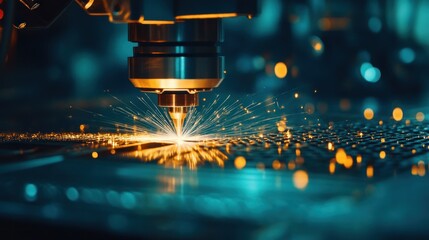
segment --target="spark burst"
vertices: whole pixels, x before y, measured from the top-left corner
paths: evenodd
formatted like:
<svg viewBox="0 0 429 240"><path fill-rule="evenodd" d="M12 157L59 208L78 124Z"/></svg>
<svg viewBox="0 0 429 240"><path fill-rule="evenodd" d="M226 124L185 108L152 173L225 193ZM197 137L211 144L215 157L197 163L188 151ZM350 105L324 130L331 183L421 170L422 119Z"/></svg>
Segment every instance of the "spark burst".
<svg viewBox="0 0 429 240"><path fill-rule="evenodd" d="M204 98L200 107L192 107L189 111L184 123L183 134L178 136L167 112L165 108L160 108L152 101L148 95L143 95L143 97L138 97L137 102L131 101L127 103L114 96L119 105L111 108L117 116L105 115L101 115L102 121L110 126L115 126L115 129L107 127L107 130L131 134L135 137L129 140L148 142L166 142L170 143L216 141L222 142L235 137L244 137L276 132L280 123L283 127L283 131L286 130L286 122L290 116L299 116L303 114L302 110L298 110L295 114L286 114L284 105L281 105L277 97L269 97L261 101L257 101L257 95L249 95L238 100L233 100L230 95L226 96L216 95L212 98Z"/></svg>
<svg viewBox="0 0 429 240"><path fill-rule="evenodd" d="M69 141L90 143L99 151L109 150L113 152L122 148L137 148L134 152L128 152L127 156L137 158L143 161L156 161L160 164L176 167L186 165L190 168L194 168L206 162L223 167L224 161L229 158L218 148L224 146L229 142L241 139L264 136L264 134L276 132L286 132L286 122L296 116L302 116L302 109L297 110L287 109L296 113L287 115L285 106L297 106L296 104L280 103L279 97L287 98L283 96L261 98L255 95L248 95L235 101L231 96L214 95L203 98L199 107L194 107L190 109L185 120L182 135L177 135L173 124L166 109L158 107L147 94L130 101L126 101L116 97L112 96L118 103L114 106L110 106L110 112L102 113L87 112L92 114L100 128L99 133L84 133L86 127L81 127L81 133L24 134L17 136L20 140ZM141 147L148 143L160 143L154 148ZM291 95L290 99L296 100Z"/></svg>
<svg viewBox="0 0 429 240"><path fill-rule="evenodd" d="M133 143L143 143L154 142L170 144L156 148L142 149L135 151L134 156L144 161L158 161L158 163L173 167L187 165L191 168L195 168L204 162L208 162L223 167L228 157L218 148L235 139L253 137L260 137L267 133L282 132L286 131L286 121L291 115L285 114L285 107L278 101L278 97L269 97L259 102L257 95L249 95L235 101L230 95L226 96L216 95L202 99L201 107L194 107L190 109L184 123L182 135L177 135L173 124L166 109L160 108L151 100L149 95L144 95L135 101L126 102L114 96L119 105L111 108L116 116L100 115L105 123L111 126L115 126L115 131L125 133L127 141ZM303 113L299 110L295 116L299 116ZM127 156L133 156L132 152Z"/></svg>

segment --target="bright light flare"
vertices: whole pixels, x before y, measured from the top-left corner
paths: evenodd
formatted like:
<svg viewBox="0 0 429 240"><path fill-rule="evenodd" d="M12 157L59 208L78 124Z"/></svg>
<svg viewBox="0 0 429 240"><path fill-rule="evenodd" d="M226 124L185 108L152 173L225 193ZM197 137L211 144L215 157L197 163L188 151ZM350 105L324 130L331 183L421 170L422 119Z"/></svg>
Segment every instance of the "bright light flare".
<svg viewBox="0 0 429 240"><path fill-rule="evenodd" d="M195 142L188 142L184 141L179 144L172 144L155 148L141 149L134 152L127 153L126 156L135 157L143 161L148 162L157 161L158 164L173 168L186 166L191 169L195 169L206 162L214 164L220 167L224 167L224 162L229 158L215 146L208 147L203 144Z"/></svg>
<svg viewBox="0 0 429 240"><path fill-rule="evenodd" d="M91 125L86 122L78 124L77 133L27 134L17 136L18 139L57 141L70 141L82 144L82 151L88 146L98 151L87 153L93 158L99 158L108 153L118 156L125 153L121 149L129 150L138 147L129 156L145 161L156 161L161 164L175 167L187 165L191 168L195 168L199 165L209 162L222 167L228 158L220 149L224 147L226 152L231 155L229 142L242 138L253 139L258 136L263 140L268 134L277 133L282 135L286 139L292 139L291 129L294 120L302 124L301 112L289 115L285 112L292 109L284 101L290 101L294 98L298 98L298 94L283 93L277 96L258 98L254 95L248 95L237 100L233 99L229 96L214 95L203 99L200 106L190 108L184 123L182 134L178 135L166 108L161 108L151 99L152 95L146 94L136 100L128 101L112 96L117 102L109 106L111 111L102 114L83 110L91 115L98 124ZM271 144L265 143L267 149ZM100 131L94 134L89 131ZM282 165L274 164L275 168ZM292 124L288 123L292 119Z"/></svg>

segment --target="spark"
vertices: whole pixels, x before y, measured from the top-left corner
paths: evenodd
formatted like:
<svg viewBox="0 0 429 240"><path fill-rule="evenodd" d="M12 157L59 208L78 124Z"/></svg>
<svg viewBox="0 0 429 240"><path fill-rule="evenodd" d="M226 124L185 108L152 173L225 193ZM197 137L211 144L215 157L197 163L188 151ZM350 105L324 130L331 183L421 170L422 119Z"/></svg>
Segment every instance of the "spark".
<svg viewBox="0 0 429 240"><path fill-rule="evenodd" d="M179 143L188 142L202 142L210 140L216 140L220 142L224 142L231 138L256 135L262 135L267 132L276 132L276 130L282 132L289 129L286 125L285 109L279 103L278 97L270 97L262 101L255 101L255 95L247 95L246 97L236 100L232 99L230 95L226 96L216 95L211 99L207 96L201 107L193 107L189 110L183 126L183 132L180 136L176 134L175 128L170 119L166 109L160 108L152 101L148 95L144 95L141 97L137 98L137 104L133 101L125 102L116 97L113 98L118 101L119 106L112 107L112 111L118 116L104 115L96 115L101 117L103 122L110 126L115 126L115 130L108 127L105 129L131 134L130 141L151 142ZM271 109L270 114L266 114L264 109ZM296 114L302 114L302 112Z"/></svg>
<svg viewBox="0 0 429 240"><path fill-rule="evenodd" d="M92 116L96 123L92 125L86 121L78 125L79 133L19 134L15 138L22 140L26 139L41 141L62 141L92 144L91 149L86 154L92 158L99 158L106 155L103 151L112 155L123 155L119 149L135 149L128 156L144 161L156 161L160 164L173 167L186 166L193 169L200 165L207 163L223 167L231 148L231 143L261 137L261 141L265 141L269 134L276 133L289 140L293 137L292 132L294 124L294 120L302 122L300 115L306 114L295 105L288 104L294 99L288 93L262 98L255 95L247 95L238 99L234 99L229 95L213 95L205 97L200 106L190 108L184 123L182 135L177 135L167 109L161 108L152 100L150 95L144 95L130 100L126 100L113 96L115 103L109 106L109 110L99 113L81 109ZM266 149L270 148L271 143L265 142ZM226 152L222 152L219 147L224 147ZM286 114L288 110L293 114ZM301 155L298 149L297 156Z"/></svg>
<svg viewBox="0 0 429 240"><path fill-rule="evenodd" d="M276 170L283 171L303 171L296 176L297 183L302 183L301 189L306 187L307 181L304 173L313 162L314 151L309 149L317 145L329 156L319 161L326 161L326 165L321 165L324 170L335 176L340 176L346 171L363 175L371 179L382 174L376 164L390 161L375 161L373 154L365 153L365 145L362 148L363 138L369 139L375 144L380 144L379 158L397 160L398 156L393 151L409 151L415 156L429 151L426 141L429 137L419 124L415 126L416 134L410 135L402 129L403 123L397 123L394 119L387 120L380 126L377 121L367 122L364 127L354 128L353 123L347 124L335 123L310 125L297 127L295 116L301 119L299 113L291 114L281 112L266 114L265 109L284 105L273 97L260 101L233 100L230 96L222 97L216 96L206 100L205 104L193 110L195 115L188 119L187 135L177 136L168 118L164 118L163 109L148 109L139 105L140 99L134 105L124 101L117 106L110 107L113 114L93 114L97 120L103 119L104 123L108 123L106 128L99 129L87 120L76 124L76 133L0 133L0 142L37 142L48 143L69 142L73 144L64 144L64 152L78 153L80 157L101 161L106 158L115 159L136 159L143 162L152 162L166 167L195 169L204 165L223 167L230 165L238 169L257 168L262 171ZM426 176L428 166L423 160L411 166L411 175ZM251 153L255 148L257 152L262 151L273 154L271 158L254 158ZM411 150L406 150L406 142L415 140L422 142ZM155 127L147 122L163 123L163 128ZM385 131L379 132L385 128L394 129L395 135ZM26 149L13 152L20 155L26 154ZM241 115L234 118L234 111L239 111ZM162 115L150 115L159 111ZM84 125L84 131L80 131L81 125ZM375 127L373 131L365 126ZM344 134L341 129L349 129ZM286 129L278 130L279 125ZM146 102L157 108L156 104ZM393 141L396 146L391 147ZM196 119L200 124L195 124Z"/></svg>

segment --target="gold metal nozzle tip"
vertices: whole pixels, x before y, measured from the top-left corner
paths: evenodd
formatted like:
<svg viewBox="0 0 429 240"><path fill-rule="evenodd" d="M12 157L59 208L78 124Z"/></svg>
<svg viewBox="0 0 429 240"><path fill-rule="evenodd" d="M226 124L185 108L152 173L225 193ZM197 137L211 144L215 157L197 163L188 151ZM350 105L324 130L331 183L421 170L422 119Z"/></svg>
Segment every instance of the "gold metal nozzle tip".
<svg viewBox="0 0 429 240"><path fill-rule="evenodd" d="M173 122L176 131L176 135L181 136L183 132L183 127L184 121L186 117L187 111L187 107L170 107L169 110L169 114Z"/></svg>

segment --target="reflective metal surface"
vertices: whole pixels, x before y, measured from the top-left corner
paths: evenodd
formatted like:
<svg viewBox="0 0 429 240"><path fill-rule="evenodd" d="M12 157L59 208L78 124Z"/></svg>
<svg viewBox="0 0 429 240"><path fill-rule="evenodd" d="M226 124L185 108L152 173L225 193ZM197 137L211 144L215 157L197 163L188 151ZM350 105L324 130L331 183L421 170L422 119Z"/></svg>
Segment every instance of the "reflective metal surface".
<svg viewBox="0 0 429 240"><path fill-rule="evenodd" d="M268 133L262 136L240 137L218 142L190 142L182 144L147 142L122 134L73 134L1 134L0 153L5 162L0 165L0 213L3 218L13 216L16 222L4 222L3 226L10 226L6 232L21 236L55 225L49 232L50 236L80 236L86 232L98 237L105 236L127 238L155 237L160 238L218 238L223 237L252 238L294 238L309 237L318 239L339 238L356 238L427 237L425 224L429 219L424 209L427 199L428 134L429 130L425 124L414 122L407 124L386 121L381 125L375 123L362 124L354 122L290 129L283 133ZM343 162L342 153L352 158L352 165ZM13 232L25 225L29 231ZM381 158L377 151L386 151L386 156ZM32 227L27 225L34 222L38 223Z"/></svg>
<svg viewBox="0 0 429 240"><path fill-rule="evenodd" d="M218 78L210 79L150 79L135 79L131 78L130 80L135 87L142 90L144 92L153 92L158 93L169 92L173 91L174 92L195 92L208 91L219 86L221 82Z"/></svg>
<svg viewBox="0 0 429 240"><path fill-rule="evenodd" d="M136 87L144 91L194 91L211 89L219 85L224 77L224 61L219 51L218 45L223 41L221 20L217 19L210 20L196 20L181 22L170 25L153 25L129 24L129 40L139 44L134 50L134 56L129 59L129 78Z"/></svg>
<svg viewBox="0 0 429 240"><path fill-rule="evenodd" d="M214 84L207 81L217 80L216 87L223 79L224 66L222 57L203 57L193 56L186 57L182 56L172 57L163 56L159 57L152 56L150 57L134 57L129 59L129 64L130 78L138 89L150 89L151 86L154 92L155 89L162 89L165 91L177 91L177 88L181 86L180 81L183 81L195 84L184 89L206 89ZM179 82L177 83L167 84L171 86L178 85L174 88L162 88L163 84L162 81L166 81ZM157 86L153 86L149 83L154 80L159 80L160 82Z"/></svg>
<svg viewBox="0 0 429 240"><path fill-rule="evenodd" d="M220 19L204 19L200 20L179 21L174 24L159 24L155 25L139 24L132 23L128 25L128 36L130 41L142 43L165 43L169 42L174 43L200 43L208 43L206 42L214 43L223 42L223 36L222 23Z"/></svg>

